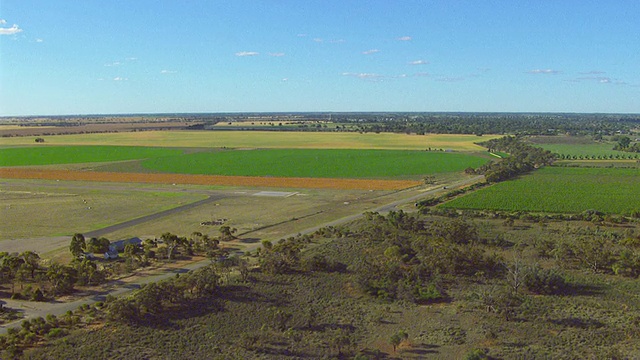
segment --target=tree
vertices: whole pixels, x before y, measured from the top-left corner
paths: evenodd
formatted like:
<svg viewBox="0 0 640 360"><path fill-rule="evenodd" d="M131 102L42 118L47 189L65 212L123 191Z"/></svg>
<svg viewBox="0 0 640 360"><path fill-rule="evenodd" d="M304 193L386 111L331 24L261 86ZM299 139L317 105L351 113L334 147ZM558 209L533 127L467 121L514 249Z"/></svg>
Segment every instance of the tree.
<svg viewBox="0 0 640 360"><path fill-rule="evenodd" d="M401 330L393 334L389 340L389 342L393 347L393 351L395 352L398 346L404 341L408 339L408 333L402 330Z"/></svg>
<svg viewBox="0 0 640 360"><path fill-rule="evenodd" d="M195 279L192 283L194 292L197 297L201 297L211 295L213 295L220 283L220 277L215 268L211 266L207 266L199 271L189 275Z"/></svg>
<svg viewBox="0 0 640 360"><path fill-rule="evenodd" d="M349 350L354 344L354 339L349 331L343 328L338 328L332 335L330 340L333 345L336 349L338 353L338 358L342 358L343 352L345 350L349 351Z"/></svg>
<svg viewBox="0 0 640 360"><path fill-rule="evenodd" d="M86 245L85 238L83 234L77 233L72 237L69 249L71 253L74 257L78 258L84 253L86 249Z"/></svg>
<svg viewBox="0 0 640 360"><path fill-rule="evenodd" d="M111 320L126 323L134 323L139 320L140 314L140 310L136 303L126 298L119 298L114 301L109 303L107 310L107 318Z"/></svg>
<svg viewBox="0 0 640 360"><path fill-rule="evenodd" d="M161 288L157 284L152 282L146 285L139 291L135 295L135 302L137 305L139 312L143 313L154 314L158 314L162 313L163 309L162 301L163 297L163 293Z"/></svg>
<svg viewBox="0 0 640 360"><path fill-rule="evenodd" d="M127 258L138 260L136 261L141 262L144 252L143 248L135 244L127 244L124 249L124 253Z"/></svg>
<svg viewBox="0 0 640 360"><path fill-rule="evenodd" d="M40 258L38 254L32 251L26 251L22 253L18 256L24 261L24 266L30 271L31 279L33 280L35 275L35 271L39 269L39 264Z"/></svg>
<svg viewBox="0 0 640 360"><path fill-rule="evenodd" d="M178 246L184 245L187 243L187 239L183 237L178 237L177 235L167 232L162 235L161 238L167 246L167 259L174 259L174 252Z"/></svg>
<svg viewBox="0 0 640 360"><path fill-rule="evenodd" d="M520 256L516 256L511 264L506 264L504 265L507 271L507 283L511 289L514 294L517 294L520 287L523 283L526 276L525 271L526 269Z"/></svg>
<svg viewBox="0 0 640 360"><path fill-rule="evenodd" d="M237 228L231 228L230 226L224 225L226 226L222 226L219 230L221 234L221 240L225 241L229 241L235 239L237 238L233 235L233 234L237 232Z"/></svg>
<svg viewBox="0 0 640 360"><path fill-rule="evenodd" d="M241 280L243 282L249 281L250 271L249 265L248 261L242 258L238 258L237 265L238 270L240 274Z"/></svg>
<svg viewBox="0 0 640 360"><path fill-rule="evenodd" d="M617 146L618 150L626 149L626 148L630 146L631 140L629 137L625 136L621 136L618 140L618 144Z"/></svg>
<svg viewBox="0 0 640 360"><path fill-rule="evenodd" d="M299 265L300 261L300 253L303 246L302 242L298 239L291 237L291 238L279 240L275 245L272 243L266 240L262 242L262 248L258 249L259 258L261 270L266 273L275 274L280 274L289 272Z"/></svg>
<svg viewBox="0 0 640 360"><path fill-rule="evenodd" d="M0 254L0 275L2 280L11 282L12 288L12 295L15 290L15 285L16 275L23 262L17 256L13 255L4 252Z"/></svg>
<svg viewBox="0 0 640 360"><path fill-rule="evenodd" d="M61 265L53 262L50 266L46 274L52 286L54 294L63 294L71 292L75 283L77 280L77 274L76 270L70 267Z"/></svg>
<svg viewBox="0 0 640 360"><path fill-rule="evenodd" d="M76 261L73 263L76 274L76 282L80 285L89 285L102 283L106 277L103 271L97 270L97 265L93 262L87 259L84 259L80 261Z"/></svg>
<svg viewBox="0 0 640 360"><path fill-rule="evenodd" d="M98 254L106 253L109 249L110 242L107 238L103 237L97 238L93 237L91 238L90 238L87 244L87 251L93 253L100 253Z"/></svg>

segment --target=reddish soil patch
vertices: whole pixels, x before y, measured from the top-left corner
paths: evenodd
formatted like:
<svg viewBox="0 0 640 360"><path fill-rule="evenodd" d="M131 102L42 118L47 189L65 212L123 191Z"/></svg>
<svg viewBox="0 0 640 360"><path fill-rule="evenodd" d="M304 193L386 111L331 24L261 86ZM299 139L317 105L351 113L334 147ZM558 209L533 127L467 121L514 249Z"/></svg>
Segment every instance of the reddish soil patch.
<svg viewBox="0 0 640 360"><path fill-rule="evenodd" d="M208 185L242 186L255 187L306 188L360 190L398 190L421 185L420 181L402 180L375 180L320 178L291 178L269 177L224 176L210 175L158 174L128 173L80 171L66 170L52 170L17 168L0 168L0 178L27 179L65 180L112 182L145 183Z"/></svg>

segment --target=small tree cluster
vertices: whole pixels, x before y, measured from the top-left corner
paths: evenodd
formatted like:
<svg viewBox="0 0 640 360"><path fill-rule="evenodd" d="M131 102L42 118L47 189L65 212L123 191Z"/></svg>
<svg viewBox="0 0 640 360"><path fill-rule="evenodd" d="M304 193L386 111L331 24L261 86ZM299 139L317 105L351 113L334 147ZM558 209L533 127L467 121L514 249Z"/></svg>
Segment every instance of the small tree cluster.
<svg viewBox="0 0 640 360"><path fill-rule="evenodd" d="M300 255L305 243L305 237L291 237L291 238L279 240L276 244L274 244L266 240L262 242L262 247L258 249L258 255L260 267L263 272L271 274L280 274L290 272L299 267L300 263Z"/></svg>

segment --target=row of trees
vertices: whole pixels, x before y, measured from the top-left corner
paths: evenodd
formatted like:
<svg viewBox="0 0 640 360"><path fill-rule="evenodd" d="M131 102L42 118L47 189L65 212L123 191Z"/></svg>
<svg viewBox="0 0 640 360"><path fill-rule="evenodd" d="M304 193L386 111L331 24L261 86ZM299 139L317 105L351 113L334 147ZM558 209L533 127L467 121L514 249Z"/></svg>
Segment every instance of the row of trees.
<svg viewBox="0 0 640 360"><path fill-rule="evenodd" d="M622 160L626 159L630 160L635 159L640 159L640 154L607 154L609 155L601 154L597 155L593 154L577 154L572 155L568 154L558 154L557 157L561 160ZM640 147L636 152L640 152ZM615 148L614 148L614 150L620 150Z"/></svg>
<svg viewBox="0 0 640 360"><path fill-rule="evenodd" d="M55 263L48 264L42 261L38 254L34 252L28 251L18 254L0 253L0 284L11 284L11 298L25 298L36 301L41 301L54 296L70 293L76 285L94 285L104 282L107 276L106 271L98 269L95 263L85 259L77 259L66 265ZM16 284L20 284L20 291L16 292Z"/></svg>
<svg viewBox="0 0 640 360"><path fill-rule="evenodd" d="M490 163L482 166L473 172L485 175L486 181L490 183L498 182L510 179L519 175L526 173L543 166L550 165L554 162L556 156L549 151L529 145L512 136L508 136L497 139L493 139L479 144L488 149L489 152L504 152L509 154L509 156L496 163Z"/></svg>
<svg viewBox="0 0 640 360"><path fill-rule="evenodd" d="M10 287L10 297L21 298L39 301L73 292L76 286L92 286L102 284L114 275L148 265L154 260L175 259L179 255L191 256L197 254L205 255L214 262L227 259L228 251L220 246L220 239L233 239L236 229L224 226L220 230L220 237L213 238L199 232L194 232L190 238L181 237L171 233L163 233L159 239L147 239L141 244L127 244L122 254L125 258L119 261L104 262L88 257L88 253L102 254L107 252L111 243L106 237L85 239L84 234L77 233L72 236L69 246L69 250L73 257L72 261L66 265L42 260L36 252L30 251L15 253L0 252L0 285L7 283Z"/></svg>

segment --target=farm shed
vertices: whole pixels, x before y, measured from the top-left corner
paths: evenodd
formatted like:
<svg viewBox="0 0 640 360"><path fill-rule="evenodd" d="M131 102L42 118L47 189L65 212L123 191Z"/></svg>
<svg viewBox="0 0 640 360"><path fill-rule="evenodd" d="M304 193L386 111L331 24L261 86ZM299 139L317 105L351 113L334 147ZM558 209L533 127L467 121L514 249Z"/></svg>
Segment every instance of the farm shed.
<svg viewBox="0 0 640 360"><path fill-rule="evenodd" d="M114 259L119 257L118 253L124 251L125 246L129 244L141 246L143 241L138 237L134 237L129 239L112 242L109 246L109 250L104 254L105 259Z"/></svg>

